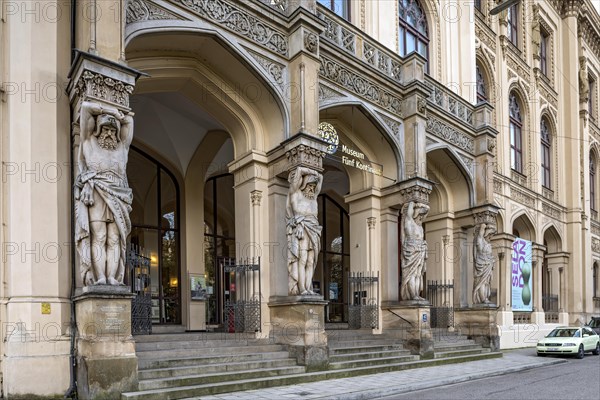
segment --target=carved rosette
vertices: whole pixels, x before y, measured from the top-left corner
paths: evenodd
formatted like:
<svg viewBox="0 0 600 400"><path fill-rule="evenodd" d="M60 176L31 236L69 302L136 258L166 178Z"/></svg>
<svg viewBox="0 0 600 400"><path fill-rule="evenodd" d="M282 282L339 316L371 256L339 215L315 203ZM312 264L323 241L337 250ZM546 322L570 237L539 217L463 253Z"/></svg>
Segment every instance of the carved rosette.
<svg viewBox="0 0 600 400"><path fill-rule="evenodd" d="M288 170L290 171L300 166L311 168L320 172L324 171L322 165L325 152L305 145L299 145L285 153L289 163Z"/></svg>
<svg viewBox="0 0 600 400"><path fill-rule="evenodd" d="M73 92L81 98L93 99L113 104L118 107L122 107L129 108L129 97L134 90L133 86L106 76L85 70L80 78L76 83Z"/></svg>

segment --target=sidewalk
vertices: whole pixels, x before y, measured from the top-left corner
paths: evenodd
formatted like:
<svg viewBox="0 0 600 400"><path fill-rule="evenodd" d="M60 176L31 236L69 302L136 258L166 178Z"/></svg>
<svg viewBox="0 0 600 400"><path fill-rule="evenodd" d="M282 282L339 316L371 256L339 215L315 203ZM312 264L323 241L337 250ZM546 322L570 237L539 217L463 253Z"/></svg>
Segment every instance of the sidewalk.
<svg viewBox="0 0 600 400"><path fill-rule="evenodd" d="M562 363L567 360L556 358L543 358L535 356L535 348L508 351L500 358L423 368L338 379L240 392L227 393L211 396L197 397L193 399L212 400L257 399L279 400L290 399L337 399L341 400L354 399L370 399L451 384L457 383Z"/></svg>

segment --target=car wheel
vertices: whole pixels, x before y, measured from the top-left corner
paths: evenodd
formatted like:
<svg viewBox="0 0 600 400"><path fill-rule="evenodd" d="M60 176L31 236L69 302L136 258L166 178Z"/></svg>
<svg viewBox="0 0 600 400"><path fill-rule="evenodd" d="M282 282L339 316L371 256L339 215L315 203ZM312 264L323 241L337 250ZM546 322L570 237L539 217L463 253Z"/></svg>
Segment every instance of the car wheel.
<svg viewBox="0 0 600 400"><path fill-rule="evenodd" d="M584 347L582 343L579 347L578 354L577 352L576 358L579 359L583 359L585 354L584 351Z"/></svg>
<svg viewBox="0 0 600 400"><path fill-rule="evenodd" d="M597 342L597 344L594 351L592 353L595 355L600 355L600 342Z"/></svg>

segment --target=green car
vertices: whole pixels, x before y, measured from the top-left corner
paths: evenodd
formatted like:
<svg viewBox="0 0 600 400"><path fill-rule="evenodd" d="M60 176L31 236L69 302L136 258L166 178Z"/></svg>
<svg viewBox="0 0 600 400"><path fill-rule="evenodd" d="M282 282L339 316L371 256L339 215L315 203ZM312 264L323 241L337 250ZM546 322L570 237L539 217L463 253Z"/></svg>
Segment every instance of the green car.
<svg viewBox="0 0 600 400"><path fill-rule="evenodd" d="M591 352L595 355L600 355L600 337L590 327L559 327L550 332L547 336L538 341L537 346L537 356L543 356L550 354L560 354L575 355L579 359L583 358L585 352Z"/></svg>

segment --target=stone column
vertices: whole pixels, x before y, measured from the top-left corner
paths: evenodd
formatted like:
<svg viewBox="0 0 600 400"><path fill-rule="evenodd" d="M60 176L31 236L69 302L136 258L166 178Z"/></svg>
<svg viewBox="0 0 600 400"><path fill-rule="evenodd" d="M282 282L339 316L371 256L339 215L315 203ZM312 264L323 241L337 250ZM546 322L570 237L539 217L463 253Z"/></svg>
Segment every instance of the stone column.
<svg viewBox="0 0 600 400"><path fill-rule="evenodd" d="M321 227L318 223L318 209L317 198L321 188L323 178L322 160L325 154L326 144L319 139L310 135L300 133L283 144L288 163L288 177L289 187L286 201L285 220L280 222L286 226L287 260L274 267L288 271L288 288L286 296L271 296L269 304L273 337L276 343L285 344L301 365L306 365L308 370L317 370L326 369L328 365L328 355L327 340L324 329L324 314L326 302L321 295L315 294L312 289L312 280L321 245Z"/></svg>
<svg viewBox="0 0 600 400"><path fill-rule="evenodd" d="M512 303L511 297L512 295L512 270L511 266L512 254L512 244L514 240L514 236L509 234L500 234L495 236L494 241L494 245L497 249L499 256L499 280L498 303L499 307L498 318L498 324L504 326L510 326L513 324Z"/></svg>
<svg viewBox="0 0 600 400"><path fill-rule="evenodd" d="M531 317L531 322L540 325L545 325L545 316L543 312L542 299L542 269L545 246L533 244L532 254L532 275L531 280L533 283L533 311Z"/></svg>
<svg viewBox="0 0 600 400"><path fill-rule="evenodd" d="M78 286L74 299L78 324L77 353L78 396L82 399L113 398L122 392L137 389L137 359L131 331L131 300L133 296L126 284L126 243L132 226L129 217L133 195L127 183L126 168L128 151L133 137L133 115L129 106L129 97L139 73L122 65L84 53L79 53L71 70L69 92L74 119L73 124L80 136L74 141L80 145L75 150L76 172L75 191L75 226L74 239L78 254L76 259Z"/></svg>
<svg viewBox="0 0 600 400"><path fill-rule="evenodd" d="M237 274L236 279L238 301L246 301L249 307L256 307L256 302L260 302L261 326L261 336L268 337L269 333L269 309L266 301L270 295L269 277L270 273L269 262L269 246L265 246L264 239L268 237L269 224L267 223L268 217L268 208L263 200L263 195L268 189L267 181L268 177L267 159L262 153L251 152L229 164L229 172L234 175L235 206L235 234L238 251L236 257L241 260L253 259L255 263L260 261L260 283L258 273L249 271L244 279L241 274ZM248 330L253 327L250 320L245 325ZM249 312L244 315L253 314Z"/></svg>

